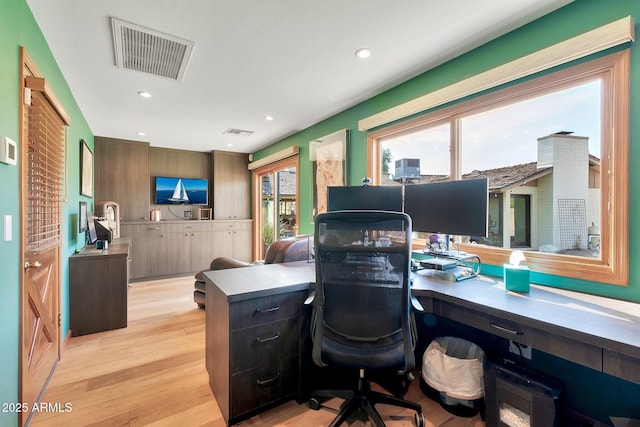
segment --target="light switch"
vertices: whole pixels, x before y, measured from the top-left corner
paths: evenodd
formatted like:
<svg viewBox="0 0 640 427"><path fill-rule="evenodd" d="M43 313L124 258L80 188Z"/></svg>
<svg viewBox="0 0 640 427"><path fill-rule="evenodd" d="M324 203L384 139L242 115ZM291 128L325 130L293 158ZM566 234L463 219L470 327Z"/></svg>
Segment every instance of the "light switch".
<svg viewBox="0 0 640 427"><path fill-rule="evenodd" d="M4 241L11 241L12 239L12 216L10 215L4 215Z"/></svg>

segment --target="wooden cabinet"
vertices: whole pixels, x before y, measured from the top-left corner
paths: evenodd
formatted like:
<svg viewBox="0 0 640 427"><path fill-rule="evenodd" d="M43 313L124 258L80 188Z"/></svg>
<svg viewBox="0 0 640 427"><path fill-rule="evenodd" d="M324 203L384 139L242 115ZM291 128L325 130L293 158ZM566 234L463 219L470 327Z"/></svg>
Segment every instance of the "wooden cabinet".
<svg viewBox="0 0 640 427"><path fill-rule="evenodd" d="M93 247L86 247L79 253L72 255L69 259L69 295L70 327L72 336L76 336L127 327L127 295L129 280L129 240L121 238L113 241L106 250L98 250Z"/></svg>
<svg viewBox="0 0 640 427"><path fill-rule="evenodd" d="M215 227L215 239L219 248L216 252L217 256L225 256L242 261L249 262L252 260L252 220L245 220L243 221L214 221Z"/></svg>
<svg viewBox="0 0 640 427"><path fill-rule="evenodd" d="M100 137L96 137L94 145L95 173L95 201L113 201L119 204L121 221L134 221L148 218L150 210L149 144L145 143Z"/></svg>
<svg viewBox="0 0 640 427"><path fill-rule="evenodd" d="M127 224L121 223L120 229L122 238L127 238L130 242L130 278L133 279L141 278L149 276L149 266L147 261L146 263L147 253L147 248L145 248L142 236L142 225L136 224Z"/></svg>
<svg viewBox="0 0 640 427"><path fill-rule="evenodd" d="M300 328L300 312L303 291L253 298L236 302L229 302L226 296L215 287L208 286L207 294L206 327L207 334L206 363L210 378L210 384L227 425L234 424L255 414L272 405L296 397L298 383L298 360Z"/></svg>
<svg viewBox="0 0 640 427"><path fill-rule="evenodd" d="M136 279L181 274L194 273L208 268L214 257L225 256L249 262L252 257L252 220L241 221L187 221L131 223L121 224L121 235L131 240L131 251L132 255L131 278Z"/></svg>
<svg viewBox="0 0 640 427"><path fill-rule="evenodd" d="M248 158L247 154L216 151L213 154L213 169L214 195L213 199L214 219L218 220L227 219L246 219L250 218L250 174L248 170Z"/></svg>

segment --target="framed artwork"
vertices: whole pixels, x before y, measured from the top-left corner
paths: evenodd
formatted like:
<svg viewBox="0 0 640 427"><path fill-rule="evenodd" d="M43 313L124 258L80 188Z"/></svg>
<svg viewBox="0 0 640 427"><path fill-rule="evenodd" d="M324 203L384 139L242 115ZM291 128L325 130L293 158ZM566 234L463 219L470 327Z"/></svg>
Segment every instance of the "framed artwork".
<svg viewBox="0 0 640 427"><path fill-rule="evenodd" d="M313 175L313 216L327 211L327 188L331 186L345 186L348 182L348 139L349 135L347 129L344 129L310 142L309 146Z"/></svg>
<svg viewBox="0 0 640 427"><path fill-rule="evenodd" d="M82 201L80 202L79 203L79 214L78 219L79 233L87 232L88 228L87 217L87 203L83 201Z"/></svg>
<svg viewBox="0 0 640 427"><path fill-rule="evenodd" d="M81 146L81 160L80 168L81 172L80 181L80 194L89 197L93 197L93 154L84 140L80 140Z"/></svg>

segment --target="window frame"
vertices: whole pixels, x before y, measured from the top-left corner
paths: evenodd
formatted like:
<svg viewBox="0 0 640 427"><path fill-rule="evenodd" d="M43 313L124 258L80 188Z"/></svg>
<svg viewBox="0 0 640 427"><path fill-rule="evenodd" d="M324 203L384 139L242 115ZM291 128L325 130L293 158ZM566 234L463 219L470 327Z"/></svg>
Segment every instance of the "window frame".
<svg viewBox="0 0 640 427"><path fill-rule="evenodd" d="M261 216L262 196L260 191L261 185L261 177L269 173L273 174L275 179L277 172L291 168L296 168L296 195L295 212L297 223L296 228L296 234L299 234L300 214L300 173L300 165L299 154L291 156L265 164L256 168L252 169L253 197L253 216L254 220L253 235L253 259L258 260L263 259L265 254L262 249L262 231ZM274 214L277 220L277 214L278 210L274 208ZM278 236L274 234L274 239L278 241Z"/></svg>
<svg viewBox="0 0 640 427"><path fill-rule="evenodd" d="M449 122L451 130L450 153L451 164L450 171L452 179L460 179L461 147L462 141L460 119L468 115L510 104L514 102L562 89L598 77L602 78L601 155L601 202L600 211L602 220L601 251L600 259L546 253L535 251L525 251L528 265L533 271L584 280L624 286L628 286L628 190L629 168L628 159L629 145L630 61L630 49L624 50L577 64L561 70L545 74L458 102L391 125L374 130L367 134L367 173L372 179L372 184L381 184L381 148L383 139L402 135L445 122ZM512 250L482 245L460 244L461 249L479 255L484 263L498 266L507 263ZM415 247L424 247L425 241L414 239Z"/></svg>

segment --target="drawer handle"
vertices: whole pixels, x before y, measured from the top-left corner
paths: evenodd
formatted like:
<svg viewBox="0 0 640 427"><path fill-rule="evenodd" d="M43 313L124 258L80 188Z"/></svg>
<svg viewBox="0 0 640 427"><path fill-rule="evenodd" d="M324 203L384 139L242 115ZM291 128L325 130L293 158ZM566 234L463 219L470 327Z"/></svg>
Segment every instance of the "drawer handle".
<svg viewBox="0 0 640 427"><path fill-rule="evenodd" d="M275 335L268 337L264 338L258 337L256 339L256 343L260 344L268 342L280 338L280 334L278 331Z"/></svg>
<svg viewBox="0 0 640 427"><path fill-rule="evenodd" d="M279 310L280 308L280 306L276 306L266 309L256 309L255 313L253 314L261 314L274 312Z"/></svg>
<svg viewBox="0 0 640 427"><path fill-rule="evenodd" d="M147 230L160 230L160 227L148 227Z"/></svg>
<svg viewBox="0 0 640 427"><path fill-rule="evenodd" d="M490 322L490 325L495 328L503 332L514 335L522 335L524 334L520 331L515 330Z"/></svg>
<svg viewBox="0 0 640 427"><path fill-rule="evenodd" d="M261 386L268 385L278 380L280 376L280 372L278 372L272 377L264 380L256 379L256 384Z"/></svg>
<svg viewBox="0 0 640 427"><path fill-rule="evenodd" d="M198 227L194 226L188 226L185 228L190 229L195 229Z"/></svg>

